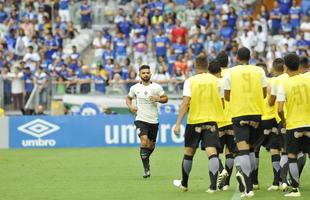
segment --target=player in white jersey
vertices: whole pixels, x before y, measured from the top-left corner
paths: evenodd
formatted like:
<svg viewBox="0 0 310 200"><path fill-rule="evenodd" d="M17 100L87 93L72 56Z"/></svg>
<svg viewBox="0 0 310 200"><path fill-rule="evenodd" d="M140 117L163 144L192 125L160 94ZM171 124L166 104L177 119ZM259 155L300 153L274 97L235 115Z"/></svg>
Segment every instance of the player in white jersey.
<svg viewBox="0 0 310 200"><path fill-rule="evenodd" d="M141 81L131 87L126 99L126 103L130 111L136 114L135 124L137 129L137 132L139 136L141 141L140 148L140 154L144 169L144 173L143 177L146 178L150 177L150 168L149 159L151 155L154 150L157 136L158 128L158 110L157 103L168 103L168 98L163 89L159 84L154 83L150 81L151 77L151 73L149 65L142 65L139 69L139 74ZM134 106L132 102L133 98L137 99L136 100L136 106Z"/></svg>

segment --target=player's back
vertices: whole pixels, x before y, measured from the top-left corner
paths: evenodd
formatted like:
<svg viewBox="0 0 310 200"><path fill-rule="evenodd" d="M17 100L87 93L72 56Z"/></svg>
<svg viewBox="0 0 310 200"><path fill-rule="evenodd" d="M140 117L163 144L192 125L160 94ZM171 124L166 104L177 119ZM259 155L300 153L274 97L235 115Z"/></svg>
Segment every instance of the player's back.
<svg viewBox="0 0 310 200"><path fill-rule="evenodd" d="M250 65L240 65L234 67L229 70L228 76L230 76L230 97L232 117L235 117L251 115L263 115L263 90L262 79L264 75L264 71L260 68L256 66Z"/></svg>
<svg viewBox="0 0 310 200"><path fill-rule="evenodd" d="M276 109L275 105L271 106L269 104L269 100L271 93L271 87L273 80L274 82L275 77L271 78L267 78L267 85L268 83L267 90L267 95L265 99L264 100L264 108L262 118L262 120L269 120L275 118L276 113Z"/></svg>
<svg viewBox="0 0 310 200"><path fill-rule="evenodd" d="M189 112L188 119L188 124L195 124L209 122L215 122L223 120L223 109L219 89L220 85L219 84L219 80L214 76L210 74L205 73L201 73L193 76L188 79L190 85L191 97Z"/></svg>
<svg viewBox="0 0 310 200"><path fill-rule="evenodd" d="M310 77L308 76L301 75L297 75L289 78L284 82L282 83L283 89L285 93L286 99L285 105L286 111L286 122L287 128L288 130L310 125Z"/></svg>

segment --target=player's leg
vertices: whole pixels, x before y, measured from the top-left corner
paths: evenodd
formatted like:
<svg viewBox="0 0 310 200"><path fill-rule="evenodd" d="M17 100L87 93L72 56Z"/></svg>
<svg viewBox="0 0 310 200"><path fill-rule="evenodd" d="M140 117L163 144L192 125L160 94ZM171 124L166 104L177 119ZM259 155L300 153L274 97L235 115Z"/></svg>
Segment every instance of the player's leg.
<svg viewBox="0 0 310 200"><path fill-rule="evenodd" d="M237 118L233 119L233 126L235 135L235 139L237 144L238 154L235 160L237 171L236 177L239 184L239 188L240 192L245 192L245 194L252 194L254 195L253 191L253 187L251 177L251 165L249 153L250 147L249 143L250 141L250 126L247 124L243 124L244 120L240 118Z"/></svg>
<svg viewBox="0 0 310 200"><path fill-rule="evenodd" d="M182 192L186 192L188 189L188 182L190 173L192 168L193 158L195 154L197 148L200 142L201 138L201 132L196 132L195 128L200 126L198 125L187 125L185 131L184 139L185 141L185 148L181 166L182 178L182 180L174 180L173 182L174 186L179 187Z"/></svg>
<svg viewBox="0 0 310 200"><path fill-rule="evenodd" d="M286 153L287 143L287 136L285 128L283 128L283 123L281 122L280 121L278 131L281 137L281 151L280 166L280 170L281 186L281 190L283 191L287 191L288 187L287 177L289 168L287 152Z"/></svg>
<svg viewBox="0 0 310 200"><path fill-rule="evenodd" d="M148 137L148 128L146 123L141 121L135 121L135 123L140 140L140 156L143 166L144 170L144 174L143 177L146 178L150 177L149 157L150 153L149 146L150 141Z"/></svg>
<svg viewBox="0 0 310 200"><path fill-rule="evenodd" d="M297 161L297 155L300 149L301 149L302 141L302 133L298 132L300 130L298 129L294 129L296 130L291 130L287 131L287 142L288 146L287 146L289 173L291 181L292 191L284 196L291 197L296 197L300 196L299 187L299 171Z"/></svg>
<svg viewBox="0 0 310 200"><path fill-rule="evenodd" d="M279 188L281 178L280 169L281 168L280 165L281 156L280 156L282 144L281 140L282 138L281 134L279 134L278 125L275 119L274 119L270 127L271 128L271 132L269 136L269 138L266 145L266 148L270 150L271 160L273 172L273 180L272 185L266 190L271 191L275 191L279 190L280 186Z"/></svg>
<svg viewBox="0 0 310 200"><path fill-rule="evenodd" d="M211 122L204 124L207 126L203 129L202 134L202 141L201 146L206 148L205 149L209 160L209 168L210 184L211 182L209 189L206 191L209 193L213 193L216 191L217 183L217 179L219 172L220 167L222 164L218 154L217 149L221 146L220 143L219 134L216 123ZM222 185L228 175L225 169L221 172L226 174L220 175L222 176L220 182L217 184Z"/></svg>
<svg viewBox="0 0 310 200"><path fill-rule="evenodd" d="M225 151L225 168L228 173L228 175L224 183L223 190L227 190L229 188L230 184L230 178L232 174L234 163L234 156L231 150L226 146ZM232 142L234 142L233 140Z"/></svg>
<svg viewBox="0 0 310 200"><path fill-rule="evenodd" d="M272 185L268 188L268 191L275 191L279 190L280 178L280 159L281 159L280 155L280 151L279 149L275 149L271 148L270 151L272 165L273 171L273 181Z"/></svg>
<svg viewBox="0 0 310 200"><path fill-rule="evenodd" d="M154 150L156 145L156 141L158 132L158 128L159 124L148 124L148 140L149 138L148 145L149 153L149 157L151 156Z"/></svg>
<svg viewBox="0 0 310 200"><path fill-rule="evenodd" d="M143 164L144 170L144 176L142 177L146 178L150 177L150 171L149 158L151 151L150 153L149 144L150 142L147 135L145 134L144 134L140 136L140 142L141 140L140 149L140 156Z"/></svg>
<svg viewBox="0 0 310 200"><path fill-rule="evenodd" d="M301 177L301 174L305 165L306 161L306 154L302 153L304 152L299 152L297 156L297 162L299 170L299 174Z"/></svg>

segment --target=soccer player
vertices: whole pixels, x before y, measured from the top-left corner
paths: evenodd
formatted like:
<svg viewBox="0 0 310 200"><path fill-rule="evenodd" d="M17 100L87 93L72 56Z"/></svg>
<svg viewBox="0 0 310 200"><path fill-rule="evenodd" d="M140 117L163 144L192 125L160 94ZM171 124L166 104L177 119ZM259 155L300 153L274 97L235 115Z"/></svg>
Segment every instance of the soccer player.
<svg viewBox="0 0 310 200"><path fill-rule="evenodd" d="M243 47L237 51L237 60L239 65L232 68L226 72L224 79L225 100L229 101L231 105L231 113L236 144L237 142L238 155L235 160L236 166L238 171L236 175L239 185L240 192L244 192L240 197L250 197L254 196L253 187L251 176L254 166L254 154L252 153L250 159L250 152L255 152L254 151L254 146L258 132L258 126L261 120L261 116L263 113L263 101L266 96L267 90L267 85L265 73L260 67L249 65L250 55L250 49Z"/></svg>
<svg viewBox="0 0 310 200"><path fill-rule="evenodd" d="M150 165L149 160L151 155L154 150L157 136L158 128L158 112L157 103L168 103L168 98L163 89L159 84L154 83L150 81L151 75L150 66L146 65L142 65L139 69L139 74L141 81L131 87L126 99L126 103L128 107L131 112L136 113L136 117L135 124L141 141L140 148L140 155L143 165L144 169L144 173L143 178L150 178ZM133 98L136 98L137 105L135 107L132 102Z"/></svg>
<svg viewBox="0 0 310 200"><path fill-rule="evenodd" d="M277 104L276 103L275 105L277 92L280 84L285 81L289 77L284 66L284 61L282 58L278 58L273 61L272 72L273 76L275 77L272 82L271 87L271 91L269 101L269 105L271 106L275 106L276 118L278 125L278 132L281 136L281 141L280 139L281 145L280 170L281 188L282 191L286 191L288 188L287 176L288 172L288 160L286 151L285 147L287 142L286 138L285 129L283 128L283 124L277 112L278 108ZM271 190L276 189L276 187L270 187Z"/></svg>
<svg viewBox="0 0 310 200"><path fill-rule="evenodd" d="M278 112L283 124L287 131L287 149L289 164L289 172L291 180L292 191L284 196L288 197L297 197L301 196L299 189L299 171L297 161L297 155L301 150L305 153L310 153L310 84L310 80L309 76L305 76L299 73L299 57L295 54L290 53L284 57L285 65L287 68L287 72L290 78L286 79L279 87L277 95L278 107ZM284 105L286 109L284 114Z"/></svg>
<svg viewBox="0 0 310 200"><path fill-rule="evenodd" d="M217 149L220 146L219 141L218 130L216 122L222 121L224 113L220 95L220 84L218 79L214 76L208 73L207 74L208 62L206 54L201 53L196 59L196 75L193 76L187 79L184 84L183 97L177 121L174 130L173 130L175 134L179 134L182 120L188 111L187 123L185 131L185 147L184 156L182 162L182 180L174 180L173 184L184 192L188 190L188 180L192 166L193 158L200 143L201 144L201 148L205 150L209 159L209 174L211 183L207 193L214 193L216 190L216 184L218 172L220 164L220 160L218 156Z"/></svg>
<svg viewBox="0 0 310 200"><path fill-rule="evenodd" d="M269 105L269 101L271 90L271 86L274 78L267 78L267 84L268 82L267 91L267 96L264 100L264 111L262 117L262 121L260 125L260 129L259 134L255 148L256 157L259 157L260 146L264 146L270 152L273 171L274 176L272 185L266 190L271 191L275 191L279 190L280 178L280 153L282 145L281 144L281 136L278 131L278 124L276 118L276 110L275 105ZM278 58L273 61L273 72L275 69L283 73L283 65L284 63L282 58ZM258 167L257 170L253 173L252 178L254 185L258 185ZM267 75L268 71L267 70L267 65L264 63L257 63L257 67L258 66L262 67Z"/></svg>
<svg viewBox="0 0 310 200"><path fill-rule="evenodd" d="M220 140L221 144L221 148L218 152L223 153L225 147L225 169L228 173L228 175L224 182L223 181L221 182L225 185L218 185L218 189L228 190L230 183L230 178L232 173L234 162L234 154L236 151L236 145L234 139L234 134L233 130L231 117L230 104L228 101L224 100L224 117L225 117L223 122L218 122ZM221 77L224 77L228 69L228 61L229 61L227 53L223 51L218 54L216 58L221 68ZM211 62L209 68L210 73L212 73L211 71L212 67ZM223 79L222 78L222 88L224 85ZM221 166L220 171L222 175L222 171L223 169Z"/></svg>

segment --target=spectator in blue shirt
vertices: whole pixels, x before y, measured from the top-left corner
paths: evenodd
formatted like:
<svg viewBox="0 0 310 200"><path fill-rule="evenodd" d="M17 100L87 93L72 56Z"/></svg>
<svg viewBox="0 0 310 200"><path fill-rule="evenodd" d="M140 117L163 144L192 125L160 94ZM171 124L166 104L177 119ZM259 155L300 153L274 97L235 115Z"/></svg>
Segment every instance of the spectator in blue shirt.
<svg viewBox="0 0 310 200"><path fill-rule="evenodd" d="M172 48L173 48L176 55L186 54L185 53L187 49L187 46L181 43L182 41L182 37L178 37L176 43L172 44Z"/></svg>
<svg viewBox="0 0 310 200"><path fill-rule="evenodd" d="M34 84L33 75L32 75L29 67L25 67L27 68L24 68L24 76L23 78L25 86L24 101L25 105L26 104L29 98L34 87Z"/></svg>
<svg viewBox="0 0 310 200"><path fill-rule="evenodd" d="M70 0L60 0L59 3L59 15L61 19L61 21L63 21L67 22L71 21L70 18L70 12L69 8L70 4Z"/></svg>
<svg viewBox="0 0 310 200"><path fill-rule="evenodd" d="M292 0L278 0L278 3L280 8L280 12L284 15L288 15L289 13L290 8L292 5Z"/></svg>
<svg viewBox="0 0 310 200"><path fill-rule="evenodd" d="M292 32L292 25L291 25L287 16L285 16L281 22L281 31L282 29L283 33L286 33L291 34Z"/></svg>
<svg viewBox="0 0 310 200"><path fill-rule="evenodd" d="M107 77L103 76L100 72L101 70L100 66L97 66L96 70L92 77L92 81L94 82L95 86L95 91L101 93L105 93L106 91L106 85Z"/></svg>
<svg viewBox="0 0 310 200"><path fill-rule="evenodd" d="M81 25L81 29L90 29L92 25L91 12L91 7L87 0L82 0L82 2L80 7L81 21L80 19Z"/></svg>
<svg viewBox="0 0 310 200"><path fill-rule="evenodd" d="M128 20L126 16L125 15L125 20L120 21L117 25L118 28L121 33L125 35L126 39L128 39L131 31L131 27L132 25L130 20L129 22L129 18Z"/></svg>
<svg viewBox="0 0 310 200"><path fill-rule="evenodd" d="M3 2L0 2L0 24L5 23L3 22L7 19L8 15L4 10L4 6Z"/></svg>
<svg viewBox="0 0 310 200"><path fill-rule="evenodd" d="M270 18L272 22L271 29L271 34L274 35L278 35L279 33L280 28L281 30L281 14L278 3L276 0L274 3L274 7L271 12L270 14Z"/></svg>
<svg viewBox="0 0 310 200"><path fill-rule="evenodd" d="M119 32L114 39L114 54L116 59L119 63L123 64L124 59L127 57L127 43L125 39L124 38L123 34L120 32Z"/></svg>
<svg viewBox="0 0 310 200"><path fill-rule="evenodd" d="M92 77L90 73L89 72L89 67L85 65L82 68L82 73L81 73L77 76L78 82L80 85L80 93L83 94L88 94L91 90L91 79Z"/></svg>
<svg viewBox="0 0 310 200"><path fill-rule="evenodd" d="M157 59L162 56L162 57L166 58L167 51L170 41L169 43L169 38L163 34L163 30L161 29L159 29L158 32L153 39L153 45L155 54L157 58Z"/></svg>
<svg viewBox="0 0 310 200"><path fill-rule="evenodd" d="M193 38L193 42L190 44L190 48L191 48L194 55L194 56L198 56L204 49L204 47L203 43L199 42L199 40L198 36L196 36Z"/></svg>
<svg viewBox="0 0 310 200"><path fill-rule="evenodd" d="M293 0L293 5L290 9L289 11L290 17L290 23L293 29L295 30L299 28L300 27L301 19L301 10L300 5L299 7L296 1L297 0Z"/></svg>
<svg viewBox="0 0 310 200"><path fill-rule="evenodd" d="M228 27L227 15L225 18L223 15L223 19L222 28L220 30L220 35L223 39L227 40L232 39L234 32L233 28L229 26Z"/></svg>
<svg viewBox="0 0 310 200"><path fill-rule="evenodd" d="M237 16L235 9L232 7L231 6L229 11L228 18L228 26L232 27L234 30L236 27L236 23L238 18L238 14Z"/></svg>

